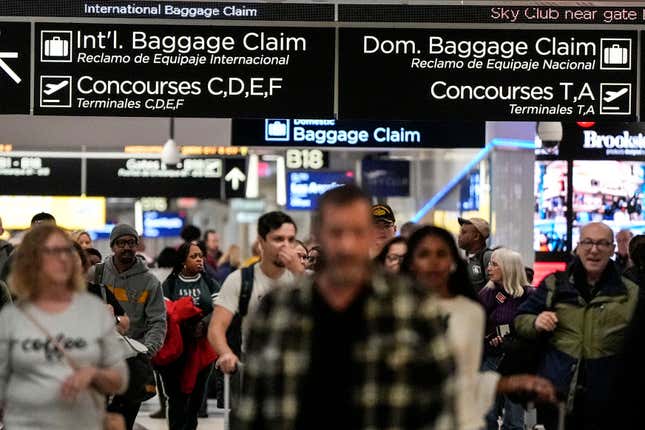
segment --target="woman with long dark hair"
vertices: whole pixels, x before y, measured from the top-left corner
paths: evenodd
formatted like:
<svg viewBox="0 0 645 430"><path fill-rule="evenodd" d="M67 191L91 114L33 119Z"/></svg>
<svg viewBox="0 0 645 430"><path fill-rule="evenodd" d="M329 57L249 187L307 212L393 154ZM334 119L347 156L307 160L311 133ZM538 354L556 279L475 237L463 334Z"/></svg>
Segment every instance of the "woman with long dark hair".
<svg viewBox="0 0 645 430"><path fill-rule="evenodd" d="M208 326L213 309L213 303L221 287L204 272L204 258L206 251L202 243L194 242L186 242L177 249L177 262L172 272L164 282L162 286L165 298L171 301L175 301L185 297L191 297L195 306L201 309L201 314L182 323L181 330L184 345L196 342L206 337ZM168 403L168 410L169 430L191 430L197 428L199 411L207 385L208 378L212 370L212 363L198 372L193 391L185 394L182 390L182 375L186 366L191 365L189 357L185 353L171 364L160 369Z"/></svg>
<svg viewBox="0 0 645 430"><path fill-rule="evenodd" d="M480 429L484 427L484 415L490 409L497 393L530 391L547 400L554 401L555 394L551 385L543 379L525 375L500 378L496 372L480 372L485 324L485 312L469 279L466 262L460 257L455 241L451 233L444 229L433 226L423 226L414 232L408 240L408 251L402 262L402 271L413 277L421 286L429 289L435 293L439 304L447 318L447 336L453 351L456 367L456 410L458 429Z"/></svg>
<svg viewBox="0 0 645 430"><path fill-rule="evenodd" d="M375 258L375 262L385 270L386 273L397 274L401 271L401 263L407 251L407 240L403 237L399 236L393 238L386 242L381 251Z"/></svg>

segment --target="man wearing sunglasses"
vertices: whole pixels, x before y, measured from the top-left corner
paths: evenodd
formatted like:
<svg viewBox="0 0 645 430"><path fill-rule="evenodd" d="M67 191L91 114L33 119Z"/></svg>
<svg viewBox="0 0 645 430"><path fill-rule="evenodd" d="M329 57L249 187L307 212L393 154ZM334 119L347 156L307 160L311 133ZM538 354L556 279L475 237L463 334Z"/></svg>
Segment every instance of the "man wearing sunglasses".
<svg viewBox="0 0 645 430"><path fill-rule="evenodd" d="M137 231L131 226L124 224L116 225L110 235L110 245L114 255L94 266L94 273L89 275L95 283L105 285L112 291L130 319L130 327L126 335L135 340L139 341L147 347L149 356L153 357L163 344L166 332L166 313L163 295L159 280L150 272L144 260L137 257L136 252L139 237ZM141 404L133 402L122 396L116 396L110 404L110 411L120 413L124 416L128 429L132 429Z"/></svg>
<svg viewBox="0 0 645 430"><path fill-rule="evenodd" d="M516 331L519 335L537 341L543 339L542 357L538 370L540 375L550 379L567 402L566 428L591 430L611 428L612 413L611 400L614 393L612 386L616 372L622 365L621 351L626 331L637 303L638 285L622 276L610 258L613 254L615 245L613 232L606 224L595 222L586 225L581 230L575 259L564 272L558 272L547 277L539 287L519 309L515 322ZM545 425L546 429L557 428L558 411L538 408L538 423Z"/></svg>

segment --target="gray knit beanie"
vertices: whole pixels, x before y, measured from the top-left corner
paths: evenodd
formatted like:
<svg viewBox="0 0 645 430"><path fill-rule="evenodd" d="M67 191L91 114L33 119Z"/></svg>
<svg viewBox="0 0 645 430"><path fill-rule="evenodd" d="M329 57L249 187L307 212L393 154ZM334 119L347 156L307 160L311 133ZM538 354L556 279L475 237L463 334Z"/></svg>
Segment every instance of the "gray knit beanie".
<svg viewBox="0 0 645 430"><path fill-rule="evenodd" d="M117 239L123 236L129 235L134 237L138 243L138 234L136 230L132 226L125 224L119 224L114 227L110 235L110 246L112 247Z"/></svg>

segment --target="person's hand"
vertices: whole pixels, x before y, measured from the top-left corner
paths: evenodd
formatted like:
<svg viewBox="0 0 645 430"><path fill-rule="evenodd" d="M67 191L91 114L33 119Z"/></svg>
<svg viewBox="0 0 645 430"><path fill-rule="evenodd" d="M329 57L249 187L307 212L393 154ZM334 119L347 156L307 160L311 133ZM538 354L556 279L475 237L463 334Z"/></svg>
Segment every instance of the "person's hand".
<svg viewBox="0 0 645 430"><path fill-rule="evenodd" d="M533 375L513 375L500 378L497 388L498 394L502 394L519 397L540 403L556 403L557 399L556 390L552 383L546 379Z"/></svg>
<svg viewBox="0 0 645 430"><path fill-rule="evenodd" d="M234 353L230 352L231 353L226 353L219 357L216 363L216 367L220 369L224 373L231 374L235 372L237 368L237 364L239 363L239 359Z"/></svg>
<svg viewBox="0 0 645 430"><path fill-rule="evenodd" d="M61 388L61 395L64 400L74 400L78 394L88 389L91 385L97 371L95 367L82 367L75 371L71 376L66 379Z"/></svg>
<svg viewBox="0 0 645 430"><path fill-rule="evenodd" d="M305 267L302 263L295 248L286 246L279 250L278 256L279 260L284 264L286 269L295 274L300 274L305 271Z"/></svg>
<svg viewBox="0 0 645 430"><path fill-rule="evenodd" d="M504 341L502 337L500 336L494 336L489 342L490 345L494 347L496 347L500 346L503 342Z"/></svg>
<svg viewBox="0 0 645 430"><path fill-rule="evenodd" d="M548 311L546 311L539 314L535 321L535 327L538 332L547 331L545 332L550 332L555 330L558 323L558 319L556 313Z"/></svg>

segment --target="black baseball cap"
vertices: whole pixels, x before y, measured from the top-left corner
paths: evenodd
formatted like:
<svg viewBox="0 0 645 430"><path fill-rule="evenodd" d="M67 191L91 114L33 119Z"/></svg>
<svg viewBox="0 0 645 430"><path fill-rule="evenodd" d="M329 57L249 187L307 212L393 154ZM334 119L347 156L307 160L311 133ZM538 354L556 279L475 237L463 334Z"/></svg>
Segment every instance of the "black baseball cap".
<svg viewBox="0 0 645 430"><path fill-rule="evenodd" d="M371 210L372 216L374 221L384 221L390 223L395 223L395 217L393 212L390 206L386 204L377 204L372 206Z"/></svg>

